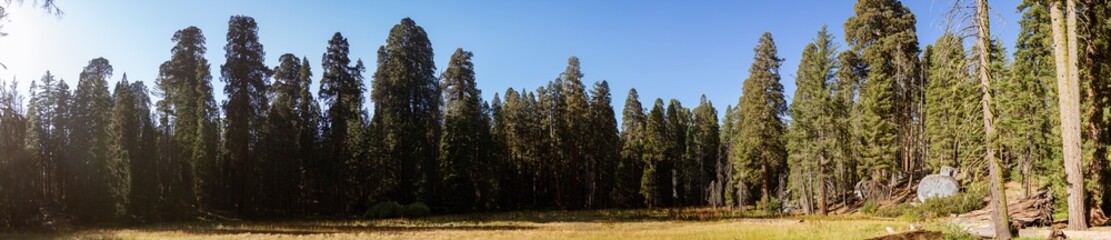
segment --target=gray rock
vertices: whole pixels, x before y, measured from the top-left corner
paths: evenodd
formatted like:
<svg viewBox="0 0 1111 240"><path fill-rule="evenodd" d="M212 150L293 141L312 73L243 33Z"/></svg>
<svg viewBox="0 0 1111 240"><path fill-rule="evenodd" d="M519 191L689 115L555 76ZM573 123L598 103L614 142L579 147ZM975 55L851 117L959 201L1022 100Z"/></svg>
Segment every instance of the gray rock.
<svg viewBox="0 0 1111 240"><path fill-rule="evenodd" d="M922 179L919 184L917 192L919 201L924 202L928 199L951 196L959 192L960 186L958 181L953 177L940 174L931 174Z"/></svg>

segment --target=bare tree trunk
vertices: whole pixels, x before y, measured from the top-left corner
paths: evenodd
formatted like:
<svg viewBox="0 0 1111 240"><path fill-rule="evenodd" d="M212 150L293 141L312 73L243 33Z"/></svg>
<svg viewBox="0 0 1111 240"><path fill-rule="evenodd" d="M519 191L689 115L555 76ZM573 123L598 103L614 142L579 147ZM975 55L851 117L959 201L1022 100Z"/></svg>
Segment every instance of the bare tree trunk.
<svg viewBox="0 0 1111 240"><path fill-rule="evenodd" d="M803 208L806 214L814 214L813 205L814 207L813 200L813 196L812 192L813 186L813 176L812 172L807 174L806 179L807 180L805 185L802 189L802 201L799 202L804 205Z"/></svg>
<svg viewBox="0 0 1111 240"><path fill-rule="evenodd" d="M827 192L826 181L826 177L824 173L819 173L819 187L820 185L819 203L820 215L827 215L828 213Z"/></svg>
<svg viewBox="0 0 1111 240"><path fill-rule="evenodd" d="M992 99L990 83L991 79L991 41L990 36L987 0L977 0L977 15L976 24L978 32L977 44L979 45L979 61L982 98L981 102L986 139L986 160L989 165L989 170L991 190L991 203L994 213L991 217L996 239L1012 239L1011 234L1007 206L1002 177L1002 168L995 156L995 133L992 109Z"/></svg>
<svg viewBox="0 0 1111 240"><path fill-rule="evenodd" d="M826 176L826 172L821 168L825 165L826 161L825 153L823 152L819 157L820 159L818 167L818 175L819 195L818 197L819 211L821 215L828 215L827 197Z"/></svg>
<svg viewBox="0 0 1111 240"><path fill-rule="evenodd" d="M762 207L766 209L768 206L769 201L771 197L770 194L770 179L768 165L769 164L766 159L761 166L762 176L761 199Z"/></svg>
<svg viewBox="0 0 1111 240"><path fill-rule="evenodd" d="M1068 195L1069 229L1076 230L1088 229L1085 211L1084 188L1081 153L1078 71L1077 73L1076 19L1075 4L1074 0L1066 0L1068 17L1066 24L1065 14L1061 9L1061 0L1053 0L1050 5L1056 67L1058 84L1064 164L1066 175L1066 180Z"/></svg>

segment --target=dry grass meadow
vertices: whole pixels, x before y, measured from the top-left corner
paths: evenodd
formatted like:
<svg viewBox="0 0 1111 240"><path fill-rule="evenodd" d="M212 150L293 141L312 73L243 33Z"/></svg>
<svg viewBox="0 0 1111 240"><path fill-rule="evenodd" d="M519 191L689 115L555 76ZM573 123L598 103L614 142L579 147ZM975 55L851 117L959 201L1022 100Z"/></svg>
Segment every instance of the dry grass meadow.
<svg viewBox="0 0 1111 240"><path fill-rule="evenodd" d="M737 213L707 209L685 209L681 210L630 210L521 212L440 216L419 219L353 220L306 220L263 222L236 221L232 222L203 222L164 224L130 227L102 227L45 232L0 233L0 239L616 239L864 239L886 235L888 227L900 232L909 230L911 224L935 230L943 230L940 224L927 222L910 223L902 220L873 218L860 215L825 217L767 217L752 213L740 217Z"/></svg>

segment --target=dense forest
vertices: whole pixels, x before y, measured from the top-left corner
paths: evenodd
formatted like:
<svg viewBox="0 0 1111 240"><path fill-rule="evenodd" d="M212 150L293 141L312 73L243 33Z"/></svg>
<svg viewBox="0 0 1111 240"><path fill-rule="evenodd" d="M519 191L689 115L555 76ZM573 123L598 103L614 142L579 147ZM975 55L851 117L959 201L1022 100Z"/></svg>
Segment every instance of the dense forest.
<svg viewBox="0 0 1111 240"><path fill-rule="evenodd" d="M778 46L770 32L759 37L737 102L719 109L705 97L691 108L674 99L640 99L635 89L629 89L618 119L607 81L588 82L578 57L569 57L566 68L546 85L531 89L507 89L484 100L474 73L483 69L470 61L475 53L456 48L444 70L435 67L432 44L423 28L407 17L394 26L378 51L376 68L370 73L362 60L349 56L348 39L338 32L329 38L319 62L320 79L312 79L314 65L309 57L283 53L275 67L265 65L266 52L253 17L229 17L224 61L216 68L206 58L206 35L196 26L178 30L171 38L175 45L153 81L132 81L123 73L117 81L109 59L90 59L74 87L48 72L30 83L30 92L20 93L12 80L0 83L0 227L28 227L66 220L77 224L111 222L137 223L203 219L244 219L362 217L375 205L390 202L426 205L435 213L462 213L483 211L752 206L774 212L791 206L807 213L824 213L834 203L878 201L945 166L958 168L958 180L969 189L986 189L992 176L1021 184L1026 193L1051 188L1062 211L1077 202L1093 212L1111 208L1111 114L1111 0L1080 0L1068 6L1071 53L1061 50L1066 40L1057 34L1063 0L1022 0L1019 36L1011 51L990 38L974 44L969 34L956 30L922 45L917 37L916 16L898 0L858 0L840 41L822 26L804 48L794 82L797 88L789 103L785 97ZM1066 85L1058 85L1066 62L1074 64L1076 109L1062 109ZM1081 192L1066 191L1066 171L1070 154L1080 154ZM225 99L217 103L213 75L219 76ZM1079 125L1069 123L1065 110L1079 111ZM1075 150L1068 143L1070 138L1082 139Z"/></svg>

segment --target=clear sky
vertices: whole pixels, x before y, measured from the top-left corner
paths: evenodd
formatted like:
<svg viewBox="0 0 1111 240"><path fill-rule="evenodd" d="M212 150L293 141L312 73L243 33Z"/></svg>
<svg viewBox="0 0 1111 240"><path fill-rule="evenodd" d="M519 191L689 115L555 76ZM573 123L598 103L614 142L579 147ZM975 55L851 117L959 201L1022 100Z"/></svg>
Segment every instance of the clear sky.
<svg viewBox="0 0 1111 240"><path fill-rule="evenodd" d="M434 48L438 71L443 71L451 53L458 47L473 52L478 85L487 100L509 88L534 90L560 75L569 56L580 57L587 86L604 79L610 82L618 119L629 88L636 87L646 108L656 98L676 98L692 109L704 93L720 111L727 105L736 104L760 34L771 31L784 61L781 72L788 96L794 92L794 77L803 46L812 40L821 26L826 24L845 50L842 25L853 12L854 0L748 1L608 1L586 0L552 1L359 1L197 0L193 1L57 0L57 5L66 13L58 18L26 5L34 0L25 0L24 7L13 6L3 30L11 35L0 38L0 59L9 69L0 69L0 80L18 79L22 90L48 70L74 87L81 69L93 58L106 57L115 68L114 82L126 73L131 81L141 80L152 86L160 64L169 58L173 32L194 25L205 32L217 99L223 99L218 67L225 62L223 49L229 15L253 16L259 24L260 42L265 46L267 64L273 66L284 52L308 57L313 65L314 82L319 82L321 56L333 32L341 32L349 39L352 59L363 59L368 65L367 88L375 66L376 49L384 43L390 27L409 16L427 31ZM943 32L945 15L953 0L903 0L917 16L920 45L932 43ZM993 35L1003 40L1010 53L1018 30L1016 7L1020 0L991 0Z"/></svg>

